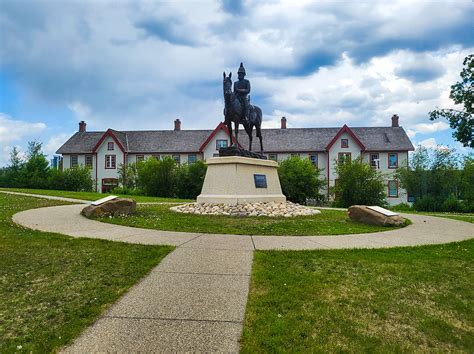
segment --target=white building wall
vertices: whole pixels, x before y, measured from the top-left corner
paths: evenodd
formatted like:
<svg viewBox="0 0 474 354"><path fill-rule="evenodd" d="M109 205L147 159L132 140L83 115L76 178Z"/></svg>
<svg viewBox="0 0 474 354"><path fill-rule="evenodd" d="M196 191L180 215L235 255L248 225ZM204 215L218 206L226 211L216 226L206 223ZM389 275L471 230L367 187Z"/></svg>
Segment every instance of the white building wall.
<svg viewBox="0 0 474 354"><path fill-rule="evenodd" d="M220 129L216 134L209 142L205 147L203 152L203 156L204 160L206 160L214 156L214 154L218 154L218 150L216 148L216 141L219 140L227 140L227 143L229 147L231 145L229 136L227 135L223 129Z"/></svg>
<svg viewBox="0 0 474 354"><path fill-rule="evenodd" d="M387 201L389 205L395 205L407 202L407 194L406 190L399 187L398 190L398 197L388 197L388 185L389 181L395 179L394 175L398 169L388 167L388 162L389 154L396 153L398 156L398 167L404 167L408 166L408 151L396 152L397 151L383 152L372 151L370 152L365 152L363 155L363 161L370 164L370 155L375 153L379 153L379 162L377 170L382 173L386 187Z"/></svg>
<svg viewBox="0 0 474 354"><path fill-rule="evenodd" d="M84 166L85 164L85 156L87 155L82 154L64 154L63 157L63 170L65 170L71 168L71 163L70 165L71 157L73 155L77 155L78 157L78 165L80 166ZM92 154L88 154L88 155L92 155L93 160L92 163L91 176L94 181L94 186L96 183L96 166L95 161L96 157Z"/></svg>
<svg viewBox="0 0 474 354"><path fill-rule="evenodd" d="M347 133L343 133L331 147L329 151L329 156L328 154L329 162L329 186L333 188L336 177L337 179L337 174L335 169L338 159L339 153L351 153L351 160L361 157L361 148L355 140ZM348 139L348 148L341 148L341 139Z"/></svg>
<svg viewBox="0 0 474 354"><path fill-rule="evenodd" d="M63 170L69 169L70 167L70 155L68 154L63 154Z"/></svg>
<svg viewBox="0 0 474 354"><path fill-rule="evenodd" d="M98 167L97 176L97 191L102 192L102 180L105 178L113 178L118 179L118 175L117 171L120 164L124 163L124 154L119 147L115 141L111 137L107 137L102 143L100 147L97 150L97 169ZM105 155L116 155L116 165L114 169L106 169L105 160ZM114 142L114 151L108 151L108 142Z"/></svg>

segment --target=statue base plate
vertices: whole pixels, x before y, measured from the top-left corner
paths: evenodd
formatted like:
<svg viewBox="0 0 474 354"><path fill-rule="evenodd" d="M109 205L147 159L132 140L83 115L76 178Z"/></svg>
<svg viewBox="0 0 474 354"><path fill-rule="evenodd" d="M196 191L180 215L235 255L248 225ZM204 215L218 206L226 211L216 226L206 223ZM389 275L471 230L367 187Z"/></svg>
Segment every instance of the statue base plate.
<svg viewBox="0 0 474 354"><path fill-rule="evenodd" d="M278 165L275 161L245 157L235 156L221 157L211 158L206 161L208 166L201 194L197 198L197 203L224 204L229 204L233 205L238 204L264 202L285 202L286 198L282 193L279 179L277 171Z"/></svg>
<svg viewBox="0 0 474 354"><path fill-rule="evenodd" d="M267 160L267 157L260 153L255 152L233 146L229 147L219 149L219 157L234 156L246 157L260 159Z"/></svg>

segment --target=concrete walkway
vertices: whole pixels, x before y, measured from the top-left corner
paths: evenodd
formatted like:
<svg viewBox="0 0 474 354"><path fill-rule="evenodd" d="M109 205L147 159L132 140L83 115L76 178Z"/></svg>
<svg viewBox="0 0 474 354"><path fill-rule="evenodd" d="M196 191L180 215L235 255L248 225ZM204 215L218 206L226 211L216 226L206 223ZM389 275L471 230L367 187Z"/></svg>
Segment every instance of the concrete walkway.
<svg viewBox="0 0 474 354"><path fill-rule="evenodd" d="M65 352L158 352L165 351L238 352L249 285L253 250L279 249L284 250L351 248L375 248L443 243L468 239L474 237L474 224L449 219L410 214L406 215L414 224L402 229L369 234L334 236L270 236L220 235L162 231L134 228L102 223L82 217L79 213L84 205L68 205L28 210L14 215L12 221L29 228L51 232L57 232L75 237L88 237L134 243L171 245L178 246L156 268L116 303L92 326L87 329Z"/></svg>

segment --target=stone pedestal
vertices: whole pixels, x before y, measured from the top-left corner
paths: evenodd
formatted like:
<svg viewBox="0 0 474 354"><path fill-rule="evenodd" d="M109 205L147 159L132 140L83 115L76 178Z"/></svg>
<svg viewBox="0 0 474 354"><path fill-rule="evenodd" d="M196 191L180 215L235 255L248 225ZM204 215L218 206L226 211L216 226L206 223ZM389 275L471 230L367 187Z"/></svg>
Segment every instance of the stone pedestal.
<svg viewBox="0 0 474 354"><path fill-rule="evenodd" d="M282 193L280 183L277 172L278 165L275 161L233 156L231 157L221 157L211 158L207 160L208 167L201 193L197 198L197 203L230 204L234 205L237 204L263 202L282 202L286 201L286 197Z"/></svg>

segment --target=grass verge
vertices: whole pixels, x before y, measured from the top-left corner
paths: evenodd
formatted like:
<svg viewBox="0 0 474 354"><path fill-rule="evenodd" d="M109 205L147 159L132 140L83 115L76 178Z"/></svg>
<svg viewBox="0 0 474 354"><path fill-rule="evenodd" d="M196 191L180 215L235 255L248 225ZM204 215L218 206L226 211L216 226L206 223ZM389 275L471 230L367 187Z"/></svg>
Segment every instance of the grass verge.
<svg viewBox="0 0 474 354"><path fill-rule="evenodd" d="M72 191L52 190L35 189L19 188L0 188L0 191L7 191L34 194L72 198L86 200L96 200L105 197L112 194L92 192L76 192ZM168 198L134 195L129 195L113 194L120 197L129 198L133 199L140 203L151 202L169 202L176 203L187 202L191 202L191 200L184 199Z"/></svg>
<svg viewBox="0 0 474 354"><path fill-rule="evenodd" d="M474 240L443 245L374 250L294 251L259 251L255 253L249 297L241 346L242 352L395 352L474 352L474 291L472 284L474 277Z"/></svg>
<svg viewBox="0 0 474 354"><path fill-rule="evenodd" d="M65 204L61 202L37 198L0 194L0 353L15 352L50 352L70 342L87 326L91 324L105 309L122 295L174 248L170 247L136 245L92 239L76 239L62 235L35 231L19 227L11 221L11 215L25 209Z"/></svg>
<svg viewBox="0 0 474 354"><path fill-rule="evenodd" d="M230 234L273 235L330 235L364 233L390 230L394 228L367 225L349 220L346 211L324 210L318 215L292 218L219 216L185 214L171 211L167 205L139 205L135 214L131 216L110 218L99 218L100 221L128 226L171 231Z"/></svg>

